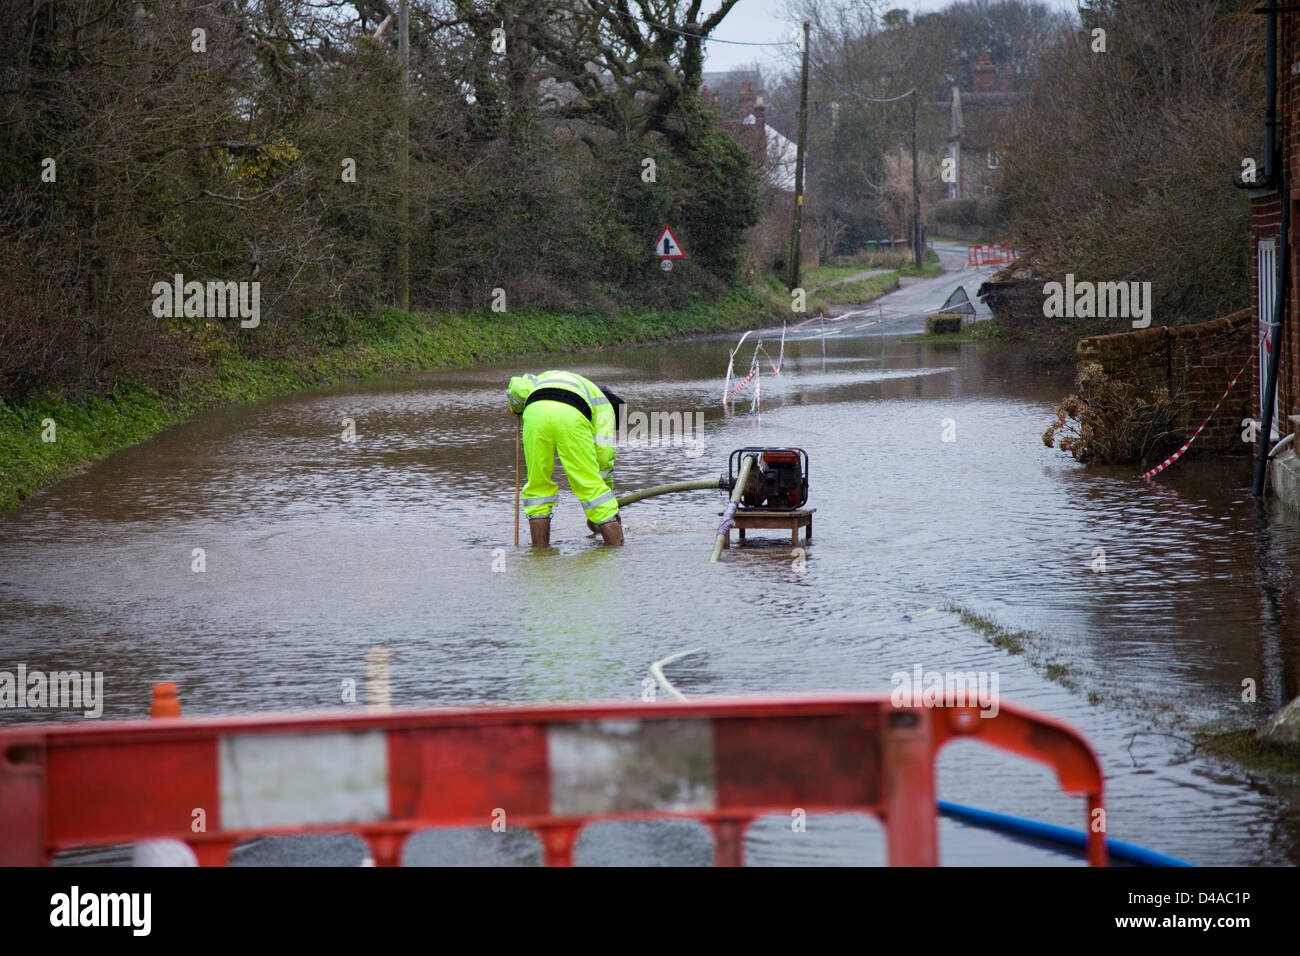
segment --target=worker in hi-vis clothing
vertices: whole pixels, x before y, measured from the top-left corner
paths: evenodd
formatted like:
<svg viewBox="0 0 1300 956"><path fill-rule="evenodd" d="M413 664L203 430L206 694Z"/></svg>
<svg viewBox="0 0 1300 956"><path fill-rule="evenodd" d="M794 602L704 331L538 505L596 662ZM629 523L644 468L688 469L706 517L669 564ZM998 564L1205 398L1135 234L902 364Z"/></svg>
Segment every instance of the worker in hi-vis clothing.
<svg viewBox="0 0 1300 956"><path fill-rule="evenodd" d="M527 374L510 378L507 392L511 411L522 416L522 438L527 468L527 480L522 493L533 547L549 546L551 512L558 499L558 487L552 479L557 451L571 488L583 507L590 530L600 533L606 544L623 545L624 537L618 507L612 487L618 415L623 401L618 396L575 373L553 370L534 375Z"/></svg>

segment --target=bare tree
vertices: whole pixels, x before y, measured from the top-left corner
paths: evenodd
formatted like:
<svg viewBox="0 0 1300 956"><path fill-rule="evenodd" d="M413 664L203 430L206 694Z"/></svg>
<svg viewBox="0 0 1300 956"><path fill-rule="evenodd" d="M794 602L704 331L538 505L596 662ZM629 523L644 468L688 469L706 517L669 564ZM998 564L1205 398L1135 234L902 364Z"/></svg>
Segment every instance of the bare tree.
<svg viewBox="0 0 1300 956"><path fill-rule="evenodd" d="M1106 5L1085 30L1071 34L1045 55L1035 76L1032 103L1006 130L1002 148L1005 198L1010 225L1029 267L1045 277L1073 273L1079 280L1152 282L1155 324L1177 324L1224 315L1245 305L1247 202L1243 192L1230 186L1243 157L1258 155L1262 130L1261 63L1262 31L1245 2L1227 15L1215 0L1164 0L1157 2ZM1061 353L1071 355L1076 337L1113 326L1095 322L1054 323ZM1107 31L1106 52L1095 50L1094 25Z"/></svg>

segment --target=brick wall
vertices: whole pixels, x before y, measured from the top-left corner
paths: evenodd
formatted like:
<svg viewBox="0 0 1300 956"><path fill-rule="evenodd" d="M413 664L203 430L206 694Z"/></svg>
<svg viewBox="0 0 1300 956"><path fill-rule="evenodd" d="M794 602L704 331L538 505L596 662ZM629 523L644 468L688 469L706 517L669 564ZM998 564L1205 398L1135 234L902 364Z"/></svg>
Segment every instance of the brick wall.
<svg viewBox="0 0 1300 956"><path fill-rule="evenodd" d="M1190 325L1144 329L1130 332L1084 338L1077 344L1078 363L1099 362L1111 377L1133 382L1144 390L1166 386L1175 402L1187 404L1187 410L1175 425L1188 439L1217 403L1231 380L1253 354L1255 309L1246 309L1226 317ZM1256 391L1255 368L1251 366L1239 381L1187 454L1251 454L1254 446L1241 441L1242 418L1255 417Z"/></svg>

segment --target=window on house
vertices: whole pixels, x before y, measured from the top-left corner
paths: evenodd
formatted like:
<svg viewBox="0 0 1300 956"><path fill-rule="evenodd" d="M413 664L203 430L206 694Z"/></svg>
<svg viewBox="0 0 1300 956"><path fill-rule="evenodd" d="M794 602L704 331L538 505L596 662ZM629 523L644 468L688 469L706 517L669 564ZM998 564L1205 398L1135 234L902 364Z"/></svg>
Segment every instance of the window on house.
<svg viewBox="0 0 1300 956"><path fill-rule="evenodd" d="M995 169L999 168L1000 160L996 151L990 150L987 155L987 165L989 169Z"/></svg>

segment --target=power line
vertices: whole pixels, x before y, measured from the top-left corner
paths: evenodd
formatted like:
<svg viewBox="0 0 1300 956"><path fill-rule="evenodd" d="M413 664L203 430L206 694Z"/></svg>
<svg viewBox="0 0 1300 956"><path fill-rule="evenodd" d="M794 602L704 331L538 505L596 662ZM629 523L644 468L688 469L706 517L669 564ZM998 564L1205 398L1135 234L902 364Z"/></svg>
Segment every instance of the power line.
<svg viewBox="0 0 1300 956"><path fill-rule="evenodd" d="M846 96L866 102L877 103L888 103L897 101L912 95L916 92L915 87L894 97L882 98L871 98L844 88L821 66L814 63L818 71L825 80Z"/></svg>
<svg viewBox="0 0 1300 956"><path fill-rule="evenodd" d="M615 9L595 0L587 0L591 5L601 8L610 12L673 34L702 40L706 43L717 43L756 47L790 47L793 41L761 42L735 41L704 36L686 31L679 30L657 22L642 18L630 13Z"/></svg>

